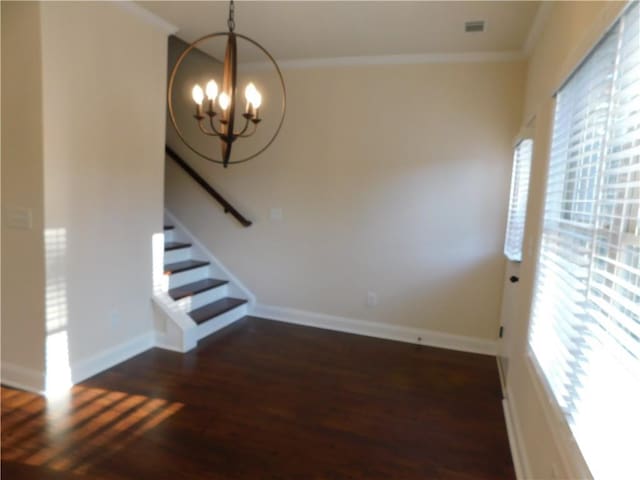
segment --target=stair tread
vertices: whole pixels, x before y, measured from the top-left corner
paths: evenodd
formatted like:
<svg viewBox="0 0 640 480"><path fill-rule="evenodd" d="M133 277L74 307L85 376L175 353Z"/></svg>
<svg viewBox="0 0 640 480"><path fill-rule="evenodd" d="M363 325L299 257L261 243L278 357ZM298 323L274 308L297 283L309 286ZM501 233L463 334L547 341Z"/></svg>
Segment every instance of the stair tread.
<svg viewBox="0 0 640 480"><path fill-rule="evenodd" d="M170 225L164 225L164 230L171 230L175 228L174 226Z"/></svg>
<svg viewBox="0 0 640 480"><path fill-rule="evenodd" d="M170 289L168 293L175 300L177 300L203 292L230 283L226 280L217 279L211 278L206 278L208 279L201 280L182 286Z"/></svg>
<svg viewBox="0 0 640 480"><path fill-rule="evenodd" d="M165 243L164 247L165 251L169 251L178 249L191 247L192 245L191 243L179 242L165 242Z"/></svg>
<svg viewBox="0 0 640 480"><path fill-rule="evenodd" d="M201 324L213 318L229 311L248 302L247 300L238 298L226 297L189 312L190 317L198 324Z"/></svg>
<svg viewBox="0 0 640 480"><path fill-rule="evenodd" d="M193 260L188 260L184 261L178 262L164 265L164 274L173 274L200 267L205 266L211 263L207 261Z"/></svg>

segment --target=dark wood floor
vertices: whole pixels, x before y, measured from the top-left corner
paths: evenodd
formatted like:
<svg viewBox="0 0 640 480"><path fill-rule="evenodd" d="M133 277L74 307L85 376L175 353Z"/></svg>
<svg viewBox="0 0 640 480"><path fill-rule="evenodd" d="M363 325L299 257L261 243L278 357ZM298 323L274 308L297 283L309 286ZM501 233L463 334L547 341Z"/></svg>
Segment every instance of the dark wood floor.
<svg viewBox="0 0 640 480"><path fill-rule="evenodd" d="M198 348L186 355L153 349L74 387L70 399L47 403L40 396L2 387L2 479L27 479L365 479L369 480L450 479L515 479L504 422L496 361L492 357L450 351L314 329L247 317L199 344Z"/></svg>

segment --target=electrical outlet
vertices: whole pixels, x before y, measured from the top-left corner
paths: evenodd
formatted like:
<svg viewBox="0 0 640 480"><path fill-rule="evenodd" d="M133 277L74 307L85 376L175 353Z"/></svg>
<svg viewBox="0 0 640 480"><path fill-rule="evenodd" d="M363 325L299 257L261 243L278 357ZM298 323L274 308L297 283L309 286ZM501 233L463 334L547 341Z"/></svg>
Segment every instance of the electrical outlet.
<svg viewBox="0 0 640 480"><path fill-rule="evenodd" d="M366 300L366 305L369 307L373 307L377 306L378 302L378 297L376 293L371 291L367 293Z"/></svg>

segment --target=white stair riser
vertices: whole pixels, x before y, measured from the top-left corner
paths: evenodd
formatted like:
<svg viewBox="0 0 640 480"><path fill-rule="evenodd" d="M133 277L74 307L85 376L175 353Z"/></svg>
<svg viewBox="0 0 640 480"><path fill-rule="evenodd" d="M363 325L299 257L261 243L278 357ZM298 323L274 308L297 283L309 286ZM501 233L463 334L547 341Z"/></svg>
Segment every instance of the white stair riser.
<svg viewBox="0 0 640 480"><path fill-rule="evenodd" d="M223 328L248 314L248 309L247 304L244 304L231 310L222 315L216 317L197 326L197 338L201 339L213 333L214 332Z"/></svg>
<svg viewBox="0 0 640 480"><path fill-rule="evenodd" d="M179 273L171 274L169 278L169 289L195 282L209 277L209 272L210 270L208 265L192 269Z"/></svg>
<svg viewBox="0 0 640 480"><path fill-rule="evenodd" d="M165 242L175 241L175 235L176 237L175 229L170 229L172 230L164 230L164 238Z"/></svg>
<svg viewBox="0 0 640 480"><path fill-rule="evenodd" d="M188 260L192 258L191 254L192 254L190 246L189 248L183 248L167 251L164 252L164 263L168 264Z"/></svg>
<svg viewBox="0 0 640 480"><path fill-rule="evenodd" d="M202 292L192 296L181 299L175 302L176 307L181 311L186 313L206 305L229 295L229 290L227 284L219 287Z"/></svg>

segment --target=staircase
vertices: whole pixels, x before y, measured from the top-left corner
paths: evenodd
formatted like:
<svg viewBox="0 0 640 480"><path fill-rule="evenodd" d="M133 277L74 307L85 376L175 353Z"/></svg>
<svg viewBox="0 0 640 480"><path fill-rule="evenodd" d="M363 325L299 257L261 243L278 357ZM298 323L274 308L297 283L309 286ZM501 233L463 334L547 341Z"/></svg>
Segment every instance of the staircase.
<svg viewBox="0 0 640 480"><path fill-rule="evenodd" d="M197 341L247 315L249 304L252 299L251 293L235 279L229 273L186 229L167 211L164 233L162 276L161 280L156 279L153 299L159 313L156 326L157 343L160 347L183 352L195 347ZM154 276L159 277L158 266L154 265ZM155 252L153 257L160 258Z"/></svg>

